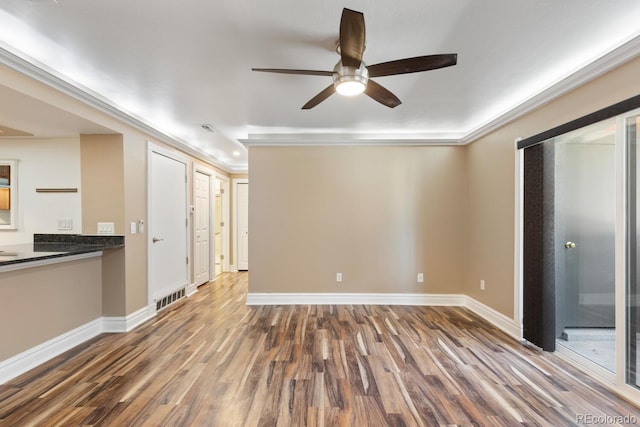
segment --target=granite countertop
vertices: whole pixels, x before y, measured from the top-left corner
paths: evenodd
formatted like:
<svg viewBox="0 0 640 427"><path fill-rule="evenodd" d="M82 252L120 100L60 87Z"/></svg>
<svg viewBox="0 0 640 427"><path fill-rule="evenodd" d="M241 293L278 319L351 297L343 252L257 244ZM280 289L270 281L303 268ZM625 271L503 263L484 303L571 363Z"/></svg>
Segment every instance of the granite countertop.
<svg viewBox="0 0 640 427"><path fill-rule="evenodd" d="M33 243L0 246L0 266L15 264L48 259L101 251L107 249L114 249L124 247L124 236L93 236L62 234L35 234Z"/></svg>

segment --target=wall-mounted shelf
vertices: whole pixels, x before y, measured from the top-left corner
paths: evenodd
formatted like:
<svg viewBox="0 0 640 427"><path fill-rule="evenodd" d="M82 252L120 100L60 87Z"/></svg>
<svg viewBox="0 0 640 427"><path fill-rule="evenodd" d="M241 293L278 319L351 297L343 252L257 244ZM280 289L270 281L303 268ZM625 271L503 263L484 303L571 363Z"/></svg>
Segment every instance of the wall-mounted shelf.
<svg viewBox="0 0 640 427"><path fill-rule="evenodd" d="M35 192L40 193L77 193L79 189L75 188L36 188Z"/></svg>

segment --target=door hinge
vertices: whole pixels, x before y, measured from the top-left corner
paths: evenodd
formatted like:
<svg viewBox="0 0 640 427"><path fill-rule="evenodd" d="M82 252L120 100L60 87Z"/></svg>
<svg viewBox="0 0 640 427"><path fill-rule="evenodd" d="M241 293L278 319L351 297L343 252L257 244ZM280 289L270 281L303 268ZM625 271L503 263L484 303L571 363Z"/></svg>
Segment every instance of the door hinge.
<svg viewBox="0 0 640 427"><path fill-rule="evenodd" d="M222 194L226 193L224 192L226 191L222 188L218 191Z"/></svg>
<svg viewBox="0 0 640 427"><path fill-rule="evenodd" d="M186 264L190 263L189 262L189 258L187 256L186 258Z"/></svg>
<svg viewBox="0 0 640 427"><path fill-rule="evenodd" d="M220 226L223 227L224 227L225 223L224 222L220 222Z"/></svg>
<svg viewBox="0 0 640 427"><path fill-rule="evenodd" d="M221 254L220 257L221 260L224 260L225 258L224 254Z"/></svg>
<svg viewBox="0 0 640 427"><path fill-rule="evenodd" d="M185 222L185 226L188 227L188 220L186 217Z"/></svg>

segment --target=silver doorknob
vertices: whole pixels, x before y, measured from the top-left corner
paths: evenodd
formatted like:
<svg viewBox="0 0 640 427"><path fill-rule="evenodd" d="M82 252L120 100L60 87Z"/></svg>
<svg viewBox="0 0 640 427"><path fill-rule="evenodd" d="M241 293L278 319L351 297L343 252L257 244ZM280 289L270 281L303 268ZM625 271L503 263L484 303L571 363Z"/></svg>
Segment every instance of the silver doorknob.
<svg viewBox="0 0 640 427"><path fill-rule="evenodd" d="M565 248L570 249L572 249L576 247L576 244L573 242L569 241L565 243Z"/></svg>
<svg viewBox="0 0 640 427"><path fill-rule="evenodd" d="M153 243L155 243L159 241L163 241L165 239L159 238L154 237L152 240Z"/></svg>

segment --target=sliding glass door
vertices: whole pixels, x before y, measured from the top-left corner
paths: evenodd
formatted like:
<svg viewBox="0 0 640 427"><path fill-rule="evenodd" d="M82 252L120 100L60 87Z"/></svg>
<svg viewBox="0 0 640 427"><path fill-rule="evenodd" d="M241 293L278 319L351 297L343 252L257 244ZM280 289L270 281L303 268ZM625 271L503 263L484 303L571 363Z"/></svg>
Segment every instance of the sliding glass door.
<svg viewBox="0 0 640 427"><path fill-rule="evenodd" d="M553 169L549 168L548 173L553 175L553 246L556 313L555 320L557 343L575 352L610 371L615 373L615 241L616 219L616 155L615 147L616 119L609 119L556 137L544 143L552 145L553 155Z"/></svg>
<svg viewBox="0 0 640 427"><path fill-rule="evenodd" d="M523 337L546 351L558 351L612 384L618 391L640 402L640 112L640 96L521 141L517 147L524 150L522 157L522 303Z"/></svg>

